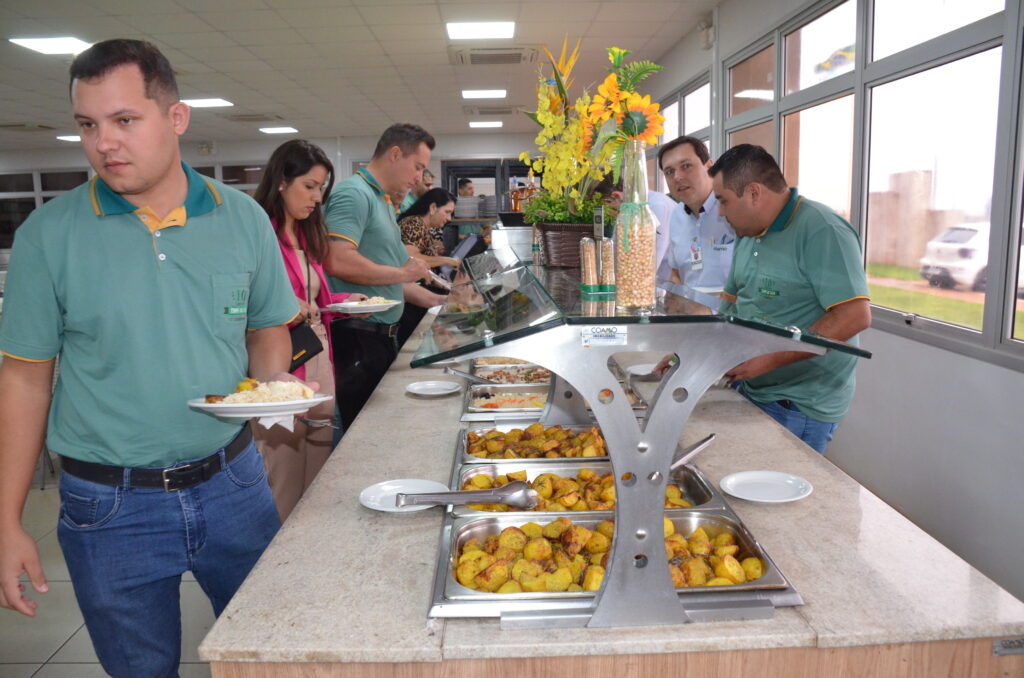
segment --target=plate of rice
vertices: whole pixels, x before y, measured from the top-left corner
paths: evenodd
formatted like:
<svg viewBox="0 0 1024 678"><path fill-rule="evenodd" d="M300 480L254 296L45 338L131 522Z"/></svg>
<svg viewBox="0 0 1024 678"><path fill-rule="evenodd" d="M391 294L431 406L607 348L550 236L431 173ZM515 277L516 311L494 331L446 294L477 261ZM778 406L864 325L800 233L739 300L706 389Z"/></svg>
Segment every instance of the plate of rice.
<svg viewBox="0 0 1024 678"><path fill-rule="evenodd" d="M376 313L388 310L402 303L401 301L391 300L379 296L375 296L364 300L331 304L322 310L329 312L338 313L357 314Z"/></svg>
<svg viewBox="0 0 1024 678"><path fill-rule="evenodd" d="M309 387L298 381L274 381L261 383L248 379L239 384L238 389L233 393L223 397L210 395L188 401L188 406L224 419L246 419L258 417L270 417L302 414L318 404L333 399L332 395L314 393Z"/></svg>

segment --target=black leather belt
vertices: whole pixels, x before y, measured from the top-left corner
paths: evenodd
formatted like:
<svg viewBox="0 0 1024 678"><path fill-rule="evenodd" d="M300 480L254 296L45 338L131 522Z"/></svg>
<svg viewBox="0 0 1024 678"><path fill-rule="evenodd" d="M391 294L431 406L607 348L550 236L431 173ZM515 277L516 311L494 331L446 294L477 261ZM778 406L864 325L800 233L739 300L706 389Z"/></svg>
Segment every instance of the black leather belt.
<svg viewBox="0 0 1024 678"><path fill-rule="evenodd" d="M336 320L344 327L351 329L375 334L391 338L397 337L399 323L387 324L372 322L351 318Z"/></svg>
<svg viewBox="0 0 1024 678"><path fill-rule="evenodd" d="M222 467L218 450L204 459L163 469L129 469L129 486L140 488L162 488L168 492L189 488L209 480L221 471ZM125 468L116 466L84 461L62 456L61 461L62 470L81 479L111 486L120 486L124 484ZM230 462L247 448L252 439L252 432L248 422L241 432L223 448L226 463Z"/></svg>

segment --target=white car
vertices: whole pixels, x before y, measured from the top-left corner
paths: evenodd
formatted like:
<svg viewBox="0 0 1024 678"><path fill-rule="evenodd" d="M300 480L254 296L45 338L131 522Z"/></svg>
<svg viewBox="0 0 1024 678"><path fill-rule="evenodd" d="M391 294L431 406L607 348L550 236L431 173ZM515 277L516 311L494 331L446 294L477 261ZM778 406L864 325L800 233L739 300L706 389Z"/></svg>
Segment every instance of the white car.
<svg viewBox="0 0 1024 678"><path fill-rule="evenodd" d="M977 291L984 291L987 283L987 263L990 226L988 222L967 222L948 229L928 242L924 256L919 260L920 274L934 286L948 288L961 285ZM1017 266L1017 296L1024 299L1024 242L1022 242Z"/></svg>

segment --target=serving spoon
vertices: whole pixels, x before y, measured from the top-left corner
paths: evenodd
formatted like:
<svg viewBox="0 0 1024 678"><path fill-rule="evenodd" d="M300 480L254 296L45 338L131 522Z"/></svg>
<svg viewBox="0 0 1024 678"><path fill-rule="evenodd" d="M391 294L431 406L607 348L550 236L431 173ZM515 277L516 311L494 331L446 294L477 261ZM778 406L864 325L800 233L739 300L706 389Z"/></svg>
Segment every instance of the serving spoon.
<svg viewBox="0 0 1024 678"><path fill-rule="evenodd" d="M455 505L476 504L504 504L518 508L530 509L536 506L539 500L539 494L524 481L513 481L501 487L489 489L456 491L435 493L399 493L395 495L395 507L401 507L411 505L442 505L451 504Z"/></svg>

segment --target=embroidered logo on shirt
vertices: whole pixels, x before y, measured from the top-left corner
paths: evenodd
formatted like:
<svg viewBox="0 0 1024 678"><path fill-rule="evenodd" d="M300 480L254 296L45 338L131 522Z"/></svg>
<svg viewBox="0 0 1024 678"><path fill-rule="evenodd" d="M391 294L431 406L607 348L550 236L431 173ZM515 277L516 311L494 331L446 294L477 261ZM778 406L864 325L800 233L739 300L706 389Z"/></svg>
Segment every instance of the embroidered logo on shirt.
<svg viewBox="0 0 1024 678"><path fill-rule="evenodd" d="M232 303L225 307L224 314L230 317L237 316L244 316L247 312L247 300L249 289L240 288L232 291L230 294Z"/></svg>
<svg viewBox="0 0 1024 678"><path fill-rule="evenodd" d="M763 277L761 280L761 285L758 289L758 293L762 296L768 298L773 298L779 296L780 292L775 287L775 281L768 277Z"/></svg>

